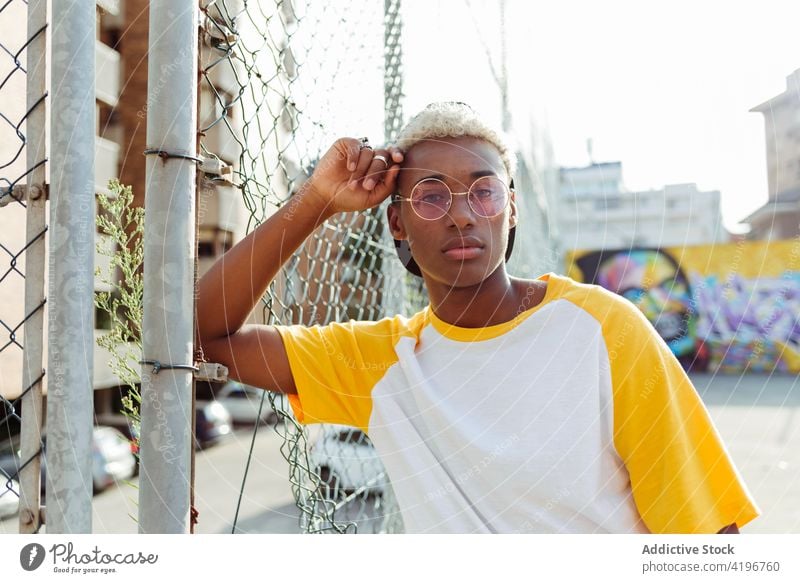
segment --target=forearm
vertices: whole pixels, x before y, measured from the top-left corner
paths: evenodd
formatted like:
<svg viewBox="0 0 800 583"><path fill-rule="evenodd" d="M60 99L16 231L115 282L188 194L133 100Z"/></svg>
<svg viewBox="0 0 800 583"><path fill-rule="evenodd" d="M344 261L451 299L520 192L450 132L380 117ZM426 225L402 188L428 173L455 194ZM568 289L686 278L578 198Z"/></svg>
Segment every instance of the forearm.
<svg viewBox="0 0 800 583"><path fill-rule="evenodd" d="M220 258L198 283L197 298L198 323L196 340L200 346L206 341L221 339L235 334L239 330L282 266L312 232L326 220L340 211L358 211L373 207L387 198L393 190L403 156L398 150L382 150L379 160L374 158L375 152L354 138L339 138L319 161L314 172L297 194L258 228ZM369 187L364 181L365 175L373 179ZM387 156L394 162L390 166Z"/></svg>
<svg viewBox="0 0 800 583"><path fill-rule="evenodd" d="M239 330L282 266L313 231L332 215L323 197L315 196L310 190L303 189L244 239L223 255L198 282L197 305L198 321L197 325L199 342L225 337Z"/></svg>

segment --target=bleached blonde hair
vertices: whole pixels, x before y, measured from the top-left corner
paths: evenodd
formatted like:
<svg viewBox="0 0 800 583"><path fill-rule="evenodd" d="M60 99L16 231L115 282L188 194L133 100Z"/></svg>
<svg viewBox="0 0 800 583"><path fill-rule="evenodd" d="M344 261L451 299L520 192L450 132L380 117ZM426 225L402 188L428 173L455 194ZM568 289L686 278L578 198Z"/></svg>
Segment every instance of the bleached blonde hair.
<svg viewBox="0 0 800 583"><path fill-rule="evenodd" d="M516 167L515 157L510 147L509 141L502 131L491 126L471 107L467 104L462 102L449 101L431 103L411 119L408 123L400 132L396 140L396 145L406 153L417 142L427 139L464 137L472 137L481 139L495 146L499 152L503 163L510 177L513 178Z"/></svg>

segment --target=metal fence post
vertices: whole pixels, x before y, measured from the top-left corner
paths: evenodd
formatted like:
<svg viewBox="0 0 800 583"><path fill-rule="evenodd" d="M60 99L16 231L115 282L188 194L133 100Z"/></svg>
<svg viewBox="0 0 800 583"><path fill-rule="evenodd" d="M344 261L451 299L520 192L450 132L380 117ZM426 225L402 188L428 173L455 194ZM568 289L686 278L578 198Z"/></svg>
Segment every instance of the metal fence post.
<svg viewBox="0 0 800 583"><path fill-rule="evenodd" d="M387 142L393 142L402 127L403 120L402 107L403 86L402 79L402 33L401 0L384 0L384 137ZM384 274L384 282L383 299L384 315L391 316L405 312L406 287L405 282L405 268L391 255L394 242L388 227L388 222L385 217L386 208L391 203L387 201L381 208L383 216L379 217L383 226L383 242L389 250L389 256L383 264Z"/></svg>
<svg viewBox="0 0 800 583"><path fill-rule="evenodd" d="M29 165L37 164L27 177L26 240L31 242L26 252L25 311L23 366L23 387L22 408L25 414L21 426L21 459L31 461L20 470L20 497L19 532L24 535L37 532L40 525L40 476L41 458L38 453L41 443L43 356L45 243L46 187L45 183L46 65L46 36L47 0L31 0L28 9L28 38L32 39L27 48L26 109L29 113L26 120L27 138L26 155Z"/></svg>
<svg viewBox="0 0 800 583"><path fill-rule="evenodd" d="M148 84L147 162L144 276L143 359L142 378L141 435L141 464L139 506L139 532L144 533L185 533L189 526L191 427L193 414L191 394L192 374L186 367L193 364L193 305L195 228L194 223L196 166L198 11L197 0L154 0L150 5ZM156 361L165 367L158 371Z"/></svg>
<svg viewBox="0 0 800 583"><path fill-rule="evenodd" d="M95 2L61 0L53 3L52 86L53 93L51 190L49 271L50 277L47 432L47 497L46 520L48 533L91 533L92 466L91 445L93 410L93 296L95 239L94 212L95 80Z"/></svg>

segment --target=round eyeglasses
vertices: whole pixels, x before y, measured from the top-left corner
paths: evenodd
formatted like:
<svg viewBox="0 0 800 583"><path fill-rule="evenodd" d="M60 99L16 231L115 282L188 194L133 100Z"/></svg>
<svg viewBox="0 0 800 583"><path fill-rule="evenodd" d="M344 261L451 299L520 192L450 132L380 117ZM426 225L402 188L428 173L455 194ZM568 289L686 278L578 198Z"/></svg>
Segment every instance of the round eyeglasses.
<svg viewBox="0 0 800 583"><path fill-rule="evenodd" d="M445 216L451 208L454 196L466 195L469 206L476 215L486 218L491 218L503 212L508 205L510 198L510 189L502 180L494 176L485 176L475 180L466 192L452 192L445 182L435 178L423 179L414 186L410 198L397 197L393 200L410 202L413 210L419 217L425 220L436 220Z"/></svg>

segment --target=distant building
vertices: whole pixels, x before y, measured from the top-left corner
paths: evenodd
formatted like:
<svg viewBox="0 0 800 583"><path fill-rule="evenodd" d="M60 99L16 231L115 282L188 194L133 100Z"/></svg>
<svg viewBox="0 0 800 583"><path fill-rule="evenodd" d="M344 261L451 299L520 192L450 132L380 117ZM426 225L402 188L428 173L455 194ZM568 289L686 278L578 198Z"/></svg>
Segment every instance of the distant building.
<svg viewBox="0 0 800 583"><path fill-rule="evenodd" d="M98 24L95 41L95 104L97 135L95 139L95 192L108 194L108 179L119 177L119 168L124 141L121 125L114 112L121 92L121 55L113 46L116 33L121 25L119 3L111 0L96 0ZM22 391L22 350L15 347L7 336L0 344L6 346L0 353L0 396L10 400L18 398ZM0 291L0 320L15 326L23 321L24 291L24 280L21 276L4 278ZM12 203L3 209L3 225L0 242L4 247L18 251L24 248L26 239L26 223L25 210L20 204ZM93 359L94 365L93 385L100 412L110 399L110 393L104 390L117 385L121 382L110 367L111 355L95 343ZM14 140L1 140L0 145L0 163L5 164L2 171L3 183L24 176L27 161L24 156L15 157L14 153L20 145ZM21 119L26 111L25 75L16 75L13 82L17 84L4 91L3 113L13 119ZM25 25L27 13L23 4L17 2L9 16L9 21L23 22L23 26L10 28L5 32L4 43L13 47L22 47L27 37ZM104 333L108 322L107 314L95 308L95 338ZM109 258L95 252L94 266L106 274L109 267ZM112 288L95 277L94 286L95 293L112 292ZM98 232L96 236L97 243L108 239ZM46 393L49 377L45 375L43 387ZM22 177L17 184L24 185L26 181ZM47 363L46 345L43 362Z"/></svg>
<svg viewBox="0 0 800 583"><path fill-rule="evenodd" d="M742 223L750 225L751 229L749 237L753 239L788 239L800 235L800 68L787 77L787 89L782 93L751 109L750 111L763 113L765 122L767 170L768 180L768 202L745 218Z"/></svg>
<svg viewBox="0 0 800 583"><path fill-rule="evenodd" d="M699 245L730 240L722 223L719 191L699 191L694 183L669 185L657 190L625 191L622 178L622 166L619 161L576 168L560 168L560 181L559 222L562 248L567 249L597 249Z"/></svg>
<svg viewBox="0 0 800 583"><path fill-rule="evenodd" d="M119 177L123 183L133 187L134 205L143 206L145 197L145 157L142 153L146 146L148 19L148 0L96 0L95 77L96 136L95 141L95 193L109 195L108 180ZM231 183L216 176L204 175L198 190L198 267L201 275L225 251L246 234L246 222L238 191ZM239 89L230 66L219 65L208 74L217 91L216 96L207 81L200 83L199 122L210 126L216 118L227 116L229 124L238 131L236 111L231 98ZM93 388L96 414L104 415L119 409L121 381L112 369L110 354L95 343ZM20 342L11 343L7 333L0 352L0 396L10 400L18 398L22 391L22 351ZM12 272L12 277L4 277L0 291L0 321L17 326L24 318L24 278ZM0 245L18 251L24 248L26 237L25 208L12 202L3 208L3 227L0 231ZM204 136L205 154L219 157L222 166L238 167L239 148L220 122ZM23 185L26 165L24 156L14 156L20 145L18 140L0 139L0 164L4 164L0 177L1 186L18 181ZM3 114L12 119L21 119L26 111L25 75L15 75L3 92ZM8 46L22 47L26 38L26 27L9 28L4 41ZM107 333L110 322L107 313L95 308L94 338ZM7 9L9 21L26 22L27 12L24 3L14 3ZM200 49L204 67L213 57L209 45L214 39L205 34ZM110 260L97 252L93 263L103 274L108 273ZM113 287L95 278L94 293L115 291ZM108 246L107 237L97 232L96 239ZM50 377L45 375L43 385L45 400ZM44 363L48 359L45 342Z"/></svg>
<svg viewBox="0 0 800 583"><path fill-rule="evenodd" d="M624 190L622 174L622 162L614 162L594 163L584 167L564 167L560 169L560 191L562 198L573 196L588 196L617 194Z"/></svg>

